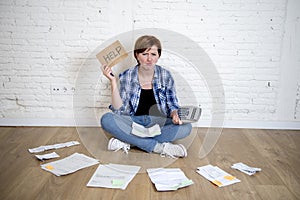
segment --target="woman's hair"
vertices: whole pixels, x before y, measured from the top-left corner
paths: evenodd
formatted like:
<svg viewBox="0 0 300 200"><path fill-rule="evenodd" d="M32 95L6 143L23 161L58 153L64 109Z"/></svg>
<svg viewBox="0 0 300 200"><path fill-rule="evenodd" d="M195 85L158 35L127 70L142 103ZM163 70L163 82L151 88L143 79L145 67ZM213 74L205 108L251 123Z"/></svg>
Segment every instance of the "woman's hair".
<svg viewBox="0 0 300 200"><path fill-rule="evenodd" d="M160 41L156 37L148 35L145 35L138 38L135 43L134 50L134 56L138 63L140 62L137 59L137 54L141 53L149 49L153 46L155 45L158 49L159 58L161 55L161 45Z"/></svg>

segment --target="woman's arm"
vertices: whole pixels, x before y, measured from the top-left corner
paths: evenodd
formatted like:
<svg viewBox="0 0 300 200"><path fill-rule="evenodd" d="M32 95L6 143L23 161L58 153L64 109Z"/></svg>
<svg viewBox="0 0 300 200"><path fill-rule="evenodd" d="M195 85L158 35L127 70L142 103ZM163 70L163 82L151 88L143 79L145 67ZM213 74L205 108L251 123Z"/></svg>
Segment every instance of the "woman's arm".
<svg viewBox="0 0 300 200"><path fill-rule="evenodd" d="M181 125L182 123L178 114L178 107L179 109L178 100L176 94L175 83L173 78L170 72L167 77L170 77L166 80L168 80L167 87L167 95L166 93L167 98L167 102L168 106L171 111L170 116L172 118L172 122L175 124Z"/></svg>
<svg viewBox="0 0 300 200"><path fill-rule="evenodd" d="M105 65L104 65L102 69L104 75L110 80L111 86L111 103L114 108L117 109L121 108L122 104L122 100L120 96L119 90L117 84L117 80L115 76L113 74L111 68L110 68Z"/></svg>

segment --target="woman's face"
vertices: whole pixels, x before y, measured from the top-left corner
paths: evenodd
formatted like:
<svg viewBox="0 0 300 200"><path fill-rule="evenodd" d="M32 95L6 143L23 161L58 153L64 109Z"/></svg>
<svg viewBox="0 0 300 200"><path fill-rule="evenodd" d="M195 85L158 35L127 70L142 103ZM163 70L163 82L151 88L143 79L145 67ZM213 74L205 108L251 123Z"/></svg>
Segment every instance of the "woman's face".
<svg viewBox="0 0 300 200"><path fill-rule="evenodd" d="M137 60L139 61L140 65L143 69L148 70L153 69L159 58L158 49L155 45L141 53L137 54Z"/></svg>

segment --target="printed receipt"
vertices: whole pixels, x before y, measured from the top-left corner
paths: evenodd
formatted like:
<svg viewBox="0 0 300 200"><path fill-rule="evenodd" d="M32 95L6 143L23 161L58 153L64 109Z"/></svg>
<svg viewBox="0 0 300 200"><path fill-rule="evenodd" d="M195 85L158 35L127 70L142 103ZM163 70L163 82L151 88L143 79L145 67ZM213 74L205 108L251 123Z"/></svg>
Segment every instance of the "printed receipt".
<svg viewBox="0 0 300 200"><path fill-rule="evenodd" d="M78 141L71 141L69 142L61 143L50 145L40 146L35 148L29 149L27 150L31 153L37 153L53 149L57 149L65 147L68 147L80 144Z"/></svg>
<svg viewBox="0 0 300 200"><path fill-rule="evenodd" d="M231 166L231 168L236 169L251 176L252 175L256 173L257 172L261 171L261 168L251 167L241 162L237 163L236 163Z"/></svg>
<svg viewBox="0 0 300 200"><path fill-rule="evenodd" d="M45 160L55 158L61 157L55 152L53 152L51 153L40 155L35 155L38 159L42 161Z"/></svg>

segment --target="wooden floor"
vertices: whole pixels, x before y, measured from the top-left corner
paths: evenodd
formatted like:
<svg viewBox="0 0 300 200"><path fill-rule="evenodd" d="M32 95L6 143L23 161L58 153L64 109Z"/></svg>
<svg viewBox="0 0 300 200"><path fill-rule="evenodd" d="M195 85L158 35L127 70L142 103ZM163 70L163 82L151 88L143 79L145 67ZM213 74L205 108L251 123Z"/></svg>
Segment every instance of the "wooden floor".
<svg viewBox="0 0 300 200"><path fill-rule="evenodd" d="M0 127L0 199L36 199L40 200L49 199L56 199L71 200L82 199L86 200L93 199L140 199L144 200L161 199L173 200L178 199L211 199L215 200L220 199L300 199L300 131L240 129L223 129L222 133L213 149L204 157L199 157L199 150L205 140L209 129L199 128L193 128L193 140L184 144L189 146L187 158L179 159L162 158L158 155L145 153L136 149L130 150L128 155L121 152L110 152L106 150L107 139L103 141L97 141L95 134L102 138L106 138L101 128L80 128L82 129L55 127ZM179 167L184 171L187 177L193 180L194 185L171 192L157 192L143 168L125 190L97 188L89 188L85 186L98 166L93 166L66 176L58 177L39 168L42 163L35 159L34 155L29 153L27 149L43 145L65 142L76 139L81 145L55 150L62 158L76 152L83 153L87 155L99 157L102 163L138 163L145 167L157 167L163 163L163 167ZM241 182L227 187L218 188L196 173L196 168L208 164L216 165L241 180ZM263 170L253 176L249 176L229 167L236 162L243 162L254 167L259 167ZM85 147L89 140L93 141L89 147ZM83 132L86 136L82 137Z"/></svg>

